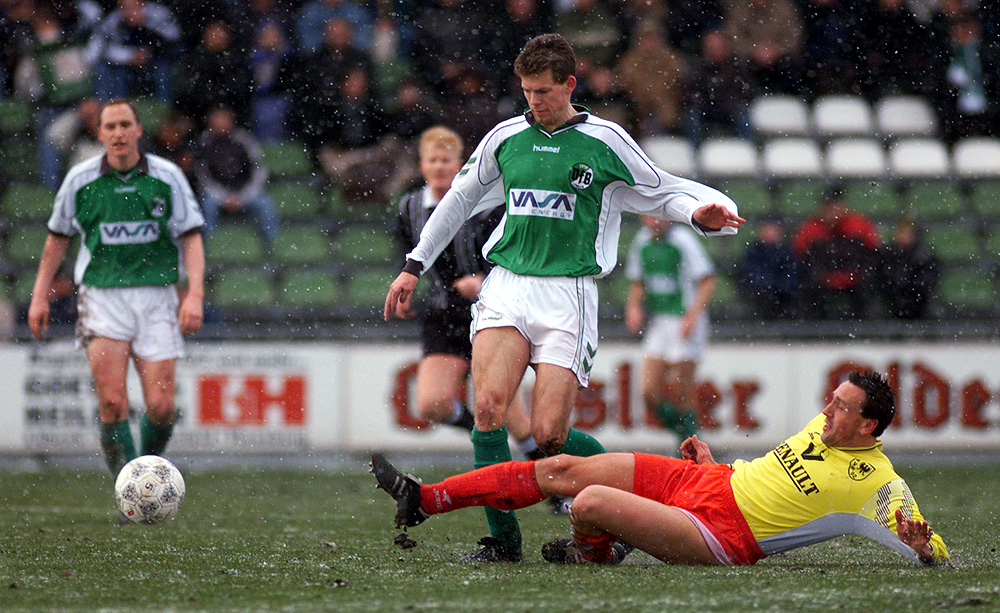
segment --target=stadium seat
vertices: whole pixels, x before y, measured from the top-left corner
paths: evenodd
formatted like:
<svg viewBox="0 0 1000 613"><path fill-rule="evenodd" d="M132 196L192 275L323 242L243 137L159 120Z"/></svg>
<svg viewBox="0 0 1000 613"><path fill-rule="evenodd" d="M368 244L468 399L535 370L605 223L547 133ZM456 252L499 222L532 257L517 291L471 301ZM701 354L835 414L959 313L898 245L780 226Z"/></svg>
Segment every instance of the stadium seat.
<svg viewBox="0 0 1000 613"><path fill-rule="evenodd" d="M269 188L269 193L275 202L279 216L283 220L293 219L298 220L315 218L320 214L322 207L322 202L316 188L307 182L303 181L282 181L274 184Z"/></svg>
<svg viewBox="0 0 1000 613"><path fill-rule="evenodd" d="M848 206L860 213L877 220L894 220L899 214L899 199L896 186L885 182L856 181L846 184L844 194L844 198Z"/></svg>
<svg viewBox="0 0 1000 613"><path fill-rule="evenodd" d="M347 292L346 301L351 308L371 313L376 312L381 315L389 286L395 277L395 273L389 269L370 269L353 272L345 279Z"/></svg>
<svg viewBox="0 0 1000 613"><path fill-rule="evenodd" d="M27 134L31 128L31 115L30 106L26 102L13 98L0 99L0 136L7 135Z"/></svg>
<svg viewBox="0 0 1000 613"><path fill-rule="evenodd" d="M11 298L16 305L24 306L28 306L30 302L35 280L35 273L29 274L25 273L18 276L15 281L12 290L12 294Z"/></svg>
<svg viewBox="0 0 1000 613"><path fill-rule="evenodd" d="M953 147L952 163L954 171L959 177L966 178L1000 177L1000 138L972 137L959 140Z"/></svg>
<svg viewBox="0 0 1000 613"><path fill-rule="evenodd" d="M154 134L163 119L169 111L169 105L154 97L141 97L133 100L133 104L140 122L148 134Z"/></svg>
<svg viewBox="0 0 1000 613"><path fill-rule="evenodd" d="M704 140L697 152L697 161L700 177L757 177L760 170L757 150L753 143L746 140L735 138L713 138Z"/></svg>
<svg viewBox="0 0 1000 613"><path fill-rule="evenodd" d="M981 253L979 238L974 230L952 223L928 227L925 234L926 242L938 257L946 262L958 264L970 263L978 259Z"/></svg>
<svg viewBox="0 0 1000 613"><path fill-rule="evenodd" d="M7 242L6 256L13 263L31 268L29 275L33 275L44 246L48 232L47 228L42 224L35 224L21 226L13 230Z"/></svg>
<svg viewBox="0 0 1000 613"><path fill-rule="evenodd" d="M284 265L325 264L330 261L330 242L324 229L311 225L289 226L284 227L272 245L272 258L277 262Z"/></svg>
<svg viewBox="0 0 1000 613"><path fill-rule="evenodd" d="M944 143L936 139L930 138L911 138L898 141L889 146L889 168L891 173L901 178L915 178L946 177L950 172L950 157Z"/></svg>
<svg viewBox="0 0 1000 613"><path fill-rule="evenodd" d="M402 250L392 235L382 226L355 225L341 229L334 238L333 243L338 262L347 265L359 264L394 263L401 262Z"/></svg>
<svg viewBox="0 0 1000 613"><path fill-rule="evenodd" d="M809 110L807 104L802 100L796 97L784 95L766 95L755 98L750 105L750 124L754 131L763 138L795 136L805 136L809 130Z"/></svg>
<svg viewBox="0 0 1000 613"><path fill-rule="evenodd" d="M313 164L305 145L298 141L291 140L285 141L261 144L263 166L273 175L279 177L309 178L313 173Z"/></svg>
<svg viewBox="0 0 1000 613"><path fill-rule="evenodd" d="M957 184L950 181L939 180L937 181L922 181L911 184L906 190L903 197L904 204L908 206L908 211L918 219L959 219L965 211L965 200Z"/></svg>
<svg viewBox="0 0 1000 613"><path fill-rule="evenodd" d="M860 96L850 95L826 95L818 98L814 104L812 115L815 134L819 137L828 138L847 136L869 136L875 133L871 107L865 99Z"/></svg>
<svg viewBox="0 0 1000 613"><path fill-rule="evenodd" d="M256 229L248 225L233 223L218 227L205 241L206 261L209 266L220 265L246 265L263 263L265 256L265 250L263 241Z"/></svg>
<svg viewBox="0 0 1000 613"><path fill-rule="evenodd" d="M989 221L995 222L1000 219L1000 181L975 181L971 187L971 201L974 209L981 215Z"/></svg>
<svg viewBox="0 0 1000 613"><path fill-rule="evenodd" d="M0 211L4 217L14 221L25 221L42 222L48 219L53 212L55 193L47 188L37 185L25 183L14 183L4 193Z"/></svg>
<svg viewBox="0 0 1000 613"><path fill-rule="evenodd" d="M763 148L763 170L772 177L782 178L795 177L820 177L823 172L822 156L819 147L813 140L804 138L779 138L767 141Z"/></svg>
<svg viewBox="0 0 1000 613"><path fill-rule="evenodd" d="M937 124L934 112L926 100L917 96L888 96L878 101L875 106L876 129L884 139L894 139L902 137L919 136L934 136L937 131Z"/></svg>
<svg viewBox="0 0 1000 613"><path fill-rule="evenodd" d="M0 145L0 175L16 180L31 181L36 177L38 164L37 155L37 143L31 138L19 138L17 139L9 139Z"/></svg>
<svg viewBox="0 0 1000 613"><path fill-rule="evenodd" d="M673 175L688 177L695 175L695 156L693 147L687 139L681 137L661 136L645 138L641 144L642 148L658 167Z"/></svg>
<svg viewBox="0 0 1000 613"><path fill-rule="evenodd" d="M782 182L777 189L777 209L784 216L794 219L802 219L814 213L818 208L820 200L827 186L825 182L820 180L792 180Z"/></svg>
<svg viewBox="0 0 1000 613"><path fill-rule="evenodd" d="M939 301L950 308L995 311L998 297L996 287L988 272L977 269L960 268L945 271L942 276L938 292Z"/></svg>
<svg viewBox="0 0 1000 613"><path fill-rule="evenodd" d="M1000 227L992 231L987 240L986 251L989 258L996 263L1000 263Z"/></svg>
<svg viewBox="0 0 1000 613"><path fill-rule="evenodd" d="M314 270L288 272L284 276L279 287L279 299L282 305L294 308L332 308L343 300L343 292L336 280L332 275L322 271Z"/></svg>
<svg viewBox="0 0 1000 613"><path fill-rule="evenodd" d="M763 182L756 180L730 180L719 183L716 187L732 199L737 205L740 215L748 219L765 215L773 210L768 188Z"/></svg>
<svg viewBox="0 0 1000 613"><path fill-rule="evenodd" d="M215 276L211 284L210 303L217 308L231 308L244 309L273 307L275 300L272 273L258 269L226 271Z"/></svg>
<svg viewBox="0 0 1000 613"><path fill-rule="evenodd" d="M831 178L844 179L867 178L876 178L885 176L888 169L885 152L880 142L871 138L843 138L832 141L828 146L825 158L827 172Z"/></svg>

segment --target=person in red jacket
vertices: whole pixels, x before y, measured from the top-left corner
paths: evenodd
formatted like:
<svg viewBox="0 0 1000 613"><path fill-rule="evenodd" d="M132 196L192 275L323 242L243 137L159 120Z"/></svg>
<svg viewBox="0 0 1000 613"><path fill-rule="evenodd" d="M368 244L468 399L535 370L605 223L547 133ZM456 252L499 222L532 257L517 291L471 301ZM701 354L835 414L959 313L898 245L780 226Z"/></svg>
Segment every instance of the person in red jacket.
<svg viewBox="0 0 1000 613"><path fill-rule="evenodd" d="M857 319L865 316L872 294L865 288L864 281L872 275L876 260L876 253L881 243L875 224L863 215L849 209L844 200L842 187L833 186L824 193L817 214L805 220L798 229L792 241L793 250L806 269L803 312L812 317Z"/></svg>

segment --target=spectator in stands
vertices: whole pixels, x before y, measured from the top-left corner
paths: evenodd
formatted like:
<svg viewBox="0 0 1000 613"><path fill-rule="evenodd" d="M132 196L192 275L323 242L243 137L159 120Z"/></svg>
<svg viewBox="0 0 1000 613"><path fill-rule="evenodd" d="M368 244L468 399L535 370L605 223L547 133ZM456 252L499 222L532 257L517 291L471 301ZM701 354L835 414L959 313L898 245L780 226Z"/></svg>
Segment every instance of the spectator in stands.
<svg viewBox="0 0 1000 613"><path fill-rule="evenodd" d="M568 0L562 3L557 3L554 24L555 31L563 36L575 50L578 61L594 65L609 66L615 65L623 49L624 38L621 33L621 25L610 2L603 0Z"/></svg>
<svg viewBox="0 0 1000 613"><path fill-rule="evenodd" d="M101 102L94 96L83 100L75 107L63 112L48 126L41 139L47 145L44 149L40 146L40 150L53 155L51 159L43 160L43 165L47 170L60 171L104 152L104 148L98 138L100 119ZM47 173L42 176L44 185L54 190L59 187L61 176L57 173L54 177Z"/></svg>
<svg viewBox="0 0 1000 613"><path fill-rule="evenodd" d="M449 118L452 127L460 136L464 142L474 143L480 141L501 119L497 114L495 98L488 92L486 80L480 67L469 63L459 66L456 76L447 80L447 94L444 99L443 110L444 116Z"/></svg>
<svg viewBox="0 0 1000 613"><path fill-rule="evenodd" d="M736 278L739 290L744 300L752 305L756 316L766 320L785 319L795 317L801 286L800 264L787 243L783 226L776 218L764 218L758 223L756 237L748 246L737 266Z"/></svg>
<svg viewBox="0 0 1000 613"><path fill-rule="evenodd" d="M434 94L442 98L447 95L449 83L454 79L469 60L480 57L486 39L495 35L485 27L491 20L489 14L481 4L470 0L432 0L420 11L414 23L414 60L416 68L426 82L434 88Z"/></svg>
<svg viewBox="0 0 1000 613"><path fill-rule="evenodd" d="M0 11L0 38L3 42L0 46L0 98L12 95L15 90L15 75L21 62L30 56L35 44L32 24L34 13L34 2L16 2Z"/></svg>
<svg viewBox="0 0 1000 613"><path fill-rule="evenodd" d="M680 132L684 92L683 88L684 60L681 54L667 45L661 27L656 22L644 21L637 24L632 44L618 62L615 71L632 104L637 117L639 136Z"/></svg>
<svg viewBox="0 0 1000 613"><path fill-rule="evenodd" d="M211 109L222 104L234 111L240 123L247 123L250 113L250 98L253 85L253 74L246 54L238 49L234 42L230 26L220 19L209 23L202 32L201 42L198 47L185 56L183 63L185 67L184 77L178 80L177 105L186 114L200 122Z"/></svg>
<svg viewBox="0 0 1000 613"><path fill-rule="evenodd" d="M914 220L903 217L896 225L893 236L893 242L882 249L879 254L878 283L889 314L893 317L901 319L918 319L925 315L929 300L933 297L940 275L939 263L932 251L920 240L920 230Z"/></svg>
<svg viewBox="0 0 1000 613"><path fill-rule="evenodd" d="M576 101L590 109L593 114L607 120L620 124L627 130L631 132L636 122L635 114L629 97L624 91L613 69L608 67L583 65L577 73L578 85L574 95Z"/></svg>
<svg viewBox="0 0 1000 613"><path fill-rule="evenodd" d="M716 127L721 128L724 134L749 139L753 136L749 121L749 106L754 94L752 81L746 63L738 60L731 51L730 41L722 31L711 31L703 35L701 56L693 61L686 80L687 103L684 109L684 134L694 145L699 145L707 132Z"/></svg>
<svg viewBox="0 0 1000 613"><path fill-rule="evenodd" d="M103 101L115 98L126 98L145 93L150 87L155 97L168 104L174 100L171 78L175 46L181 35L181 29L173 14L162 5L144 0L118 0L118 8L107 16L97 27L88 44L87 57L93 68L96 79L96 94Z"/></svg>
<svg viewBox="0 0 1000 613"><path fill-rule="evenodd" d="M804 36L802 20L792 0L747 0L743 2L731 2L726 10L723 28L732 41L734 54L740 59L749 63L751 72L757 87L766 92L797 93L802 89L801 72L801 58Z"/></svg>
<svg viewBox="0 0 1000 613"><path fill-rule="evenodd" d="M925 62L942 50L926 48L929 41L933 40L928 31L906 5L905 0L878 0L858 7L860 17L857 40L861 43L861 91L872 101L890 94L909 93L919 93L926 68Z"/></svg>
<svg viewBox="0 0 1000 613"><path fill-rule="evenodd" d="M976 13L970 10L953 15L941 26L947 28L947 38L943 46L945 52L939 56L939 70L934 81L933 96L942 127L942 137L951 144L963 136L984 135L990 132L989 101L987 97L987 82L990 77L985 73L983 58L982 26Z"/></svg>
<svg viewBox="0 0 1000 613"><path fill-rule="evenodd" d="M196 173L202 194L205 223L203 233L207 238L216 227L220 213L249 214L254 220L262 236L269 245L273 243L279 231L280 222L273 201L265 190L267 171L263 164L259 144L248 131L237 126L234 111L221 105L211 111L207 119L207 128L199 137Z"/></svg>
<svg viewBox="0 0 1000 613"><path fill-rule="evenodd" d="M854 93L858 78L859 53L864 43L858 39L858 11L853 0L801 0L800 5L805 28L804 63L807 68L806 75L807 94L810 98L832 93Z"/></svg>
<svg viewBox="0 0 1000 613"><path fill-rule="evenodd" d="M197 158L196 152L197 144L195 140L195 123L191 118L176 110L172 110L167 113L153 132L151 141L146 149L151 153L163 157L176 164L184 173L194 191L199 192L195 170Z"/></svg>
<svg viewBox="0 0 1000 613"><path fill-rule="evenodd" d="M511 74L512 60L528 40L540 34L551 31L552 25L552 10L551 3L538 0L504 0L502 13L495 18L495 34L490 36L484 42L482 59L488 74L499 75ZM496 84L500 90L505 84L499 80Z"/></svg>
<svg viewBox="0 0 1000 613"><path fill-rule="evenodd" d="M354 34L353 43L357 49L367 52L372 48L374 16L366 7L366 3L349 0L313 0L303 5L296 18L295 31L299 52L306 55L316 52L324 42L325 25L332 19L342 19L349 23Z"/></svg>
<svg viewBox="0 0 1000 613"><path fill-rule="evenodd" d="M804 221L797 231L792 243L793 251L805 265L804 300L803 310L810 317L856 319L865 317L872 295L866 283L872 280L880 240L877 230L873 223L863 215L849 209L844 200L842 187L832 186L822 195L818 214Z"/></svg>
<svg viewBox="0 0 1000 613"><path fill-rule="evenodd" d="M425 94L417 77L412 75L408 75L402 79L396 87L392 110L389 115L388 121L390 132L396 135L406 143L415 143L422 132L435 124L439 113L435 103ZM413 157L417 158L417 152L415 146L412 151Z"/></svg>
<svg viewBox="0 0 1000 613"><path fill-rule="evenodd" d="M265 21L257 32L250 58L253 72L253 93L251 99L251 123L255 137L263 141L285 139L286 116L292 100L292 49L280 24L276 21Z"/></svg>

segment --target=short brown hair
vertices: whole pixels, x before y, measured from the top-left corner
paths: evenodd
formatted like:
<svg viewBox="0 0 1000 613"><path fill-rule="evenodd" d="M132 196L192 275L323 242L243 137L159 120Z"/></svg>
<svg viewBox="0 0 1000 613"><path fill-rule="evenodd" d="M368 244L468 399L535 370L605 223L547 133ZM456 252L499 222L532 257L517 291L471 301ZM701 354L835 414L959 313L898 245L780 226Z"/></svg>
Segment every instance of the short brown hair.
<svg viewBox="0 0 1000 613"><path fill-rule="evenodd" d="M876 437L880 436L891 423L895 415L895 395L885 378L879 373L870 371L860 372L856 371L849 374L848 381L861 389L865 394L865 400L861 408L861 416L866 419L873 419L877 421L877 425L872 434Z"/></svg>
<svg viewBox="0 0 1000 613"><path fill-rule="evenodd" d="M527 42L516 59L514 65L515 74L520 77L538 75L550 69L552 74L553 81L560 84L565 83L569 77L575 74L576 62L575 53L565 38L558 34L549 33L536 36Z"/></svg>
<svg viewBox="0 0 1000 613"><path fill-rule="evenodd" d="M114 98L104 103L101 108L99 115L102 118L104 110L111 106L124 105L130 109L138 125L142 124L135 106L130 100L123 98Z"/></svg>
<svg viewBox="0 0 1000 613"><path fill-rule="evenodd" d="M418 147L418 155L422 159L431 148L441 148L446 149L455 153L456 157L462 157L463 142L458 133L451 129L440 125L436 125L424 131L420 137Z"/></svg>

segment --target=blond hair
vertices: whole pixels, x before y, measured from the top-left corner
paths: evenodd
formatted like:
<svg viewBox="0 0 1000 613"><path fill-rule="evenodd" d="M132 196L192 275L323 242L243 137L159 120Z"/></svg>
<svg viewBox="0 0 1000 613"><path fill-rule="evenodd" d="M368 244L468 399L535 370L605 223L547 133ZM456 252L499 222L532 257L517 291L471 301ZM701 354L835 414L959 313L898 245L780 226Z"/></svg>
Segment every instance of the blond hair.
<svg viewBox="0 0 1000 613"><path fill-rule="evenodd" d="M442 148L455 153L456 157L461 157L463 148L463 143L461 138L458 133L451 129L441 125L437 125L427 129L420 136L418 148L418 153L421 159L433 148Z"/></svg>

